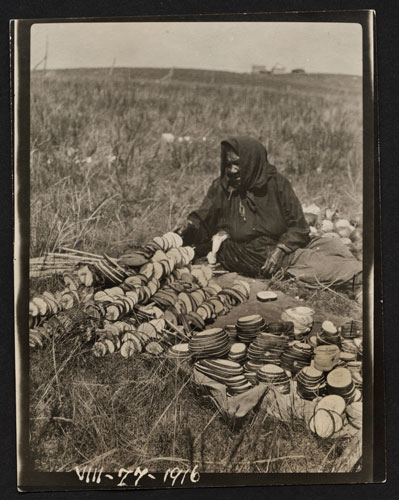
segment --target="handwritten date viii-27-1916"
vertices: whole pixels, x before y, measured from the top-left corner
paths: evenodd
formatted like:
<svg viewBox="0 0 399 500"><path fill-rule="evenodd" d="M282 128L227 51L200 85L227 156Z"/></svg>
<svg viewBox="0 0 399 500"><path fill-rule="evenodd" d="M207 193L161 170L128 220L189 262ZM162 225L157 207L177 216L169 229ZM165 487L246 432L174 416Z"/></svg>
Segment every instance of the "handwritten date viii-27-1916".
<svg viewBox="0 0 399 500"><path fill-rule="evenodd" d="M145 478L155 480L156 478L147 468L138 466L134 469L130 469L120 468L117 474L104 473L103 468L99 469L86 466L82 469L75 467L75 471L80 481L90 483L100 484L103 479L118 481L116 487L136 487L140 486L140 482ZM182 469L178 467L168 468L163 475L163 483L170 486L183 485L187 479L192 483L197 483L200 479L200 475L197 464L191 469Z"/></svg>

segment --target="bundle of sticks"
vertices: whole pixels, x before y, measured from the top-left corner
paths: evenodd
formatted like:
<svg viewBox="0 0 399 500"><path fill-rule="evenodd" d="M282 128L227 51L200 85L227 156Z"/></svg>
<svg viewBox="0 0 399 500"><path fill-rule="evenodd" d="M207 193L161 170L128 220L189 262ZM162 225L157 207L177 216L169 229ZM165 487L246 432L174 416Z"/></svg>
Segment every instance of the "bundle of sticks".
<svg viewBox="0 0 399 500"><path fill-rule="evenodd" d="M49 252L40 257L30 258L30 277L45 277L54 274L62 274L67 271L71 271L78 264L86 265L100 263L110 260L116 262L116 260L109 257L74 249L64 247L60 247L60 252Z"/></svg>

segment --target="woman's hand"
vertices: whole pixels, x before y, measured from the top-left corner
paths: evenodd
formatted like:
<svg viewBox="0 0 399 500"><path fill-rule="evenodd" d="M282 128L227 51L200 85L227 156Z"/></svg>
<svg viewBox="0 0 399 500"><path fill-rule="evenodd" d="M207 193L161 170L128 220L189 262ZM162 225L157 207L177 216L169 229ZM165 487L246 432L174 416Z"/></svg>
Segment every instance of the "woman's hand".
<svg viewBox="0 0 399 500"><path fill-rule="evenodd" d="M281 248L277 247L275 249L266 260L264 265L262 266L261 271L263 275L273 275L277 270L281 268L282 263L285 253Z"/></svg>

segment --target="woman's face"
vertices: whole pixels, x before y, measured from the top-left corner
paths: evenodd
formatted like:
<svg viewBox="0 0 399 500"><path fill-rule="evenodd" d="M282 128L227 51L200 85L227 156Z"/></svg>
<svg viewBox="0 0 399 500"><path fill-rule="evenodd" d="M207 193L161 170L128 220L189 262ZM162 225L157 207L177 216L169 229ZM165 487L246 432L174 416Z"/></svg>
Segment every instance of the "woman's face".
<svg viewBox="0 0 399 500"><path fill-rule="evenodd" d="M226 169L226 173L228 177L230 185L235 188L239 186L241 180L240 173L240 167L239 158L236 153L232 151L228 151L226 157L227 162Z"/></svg>

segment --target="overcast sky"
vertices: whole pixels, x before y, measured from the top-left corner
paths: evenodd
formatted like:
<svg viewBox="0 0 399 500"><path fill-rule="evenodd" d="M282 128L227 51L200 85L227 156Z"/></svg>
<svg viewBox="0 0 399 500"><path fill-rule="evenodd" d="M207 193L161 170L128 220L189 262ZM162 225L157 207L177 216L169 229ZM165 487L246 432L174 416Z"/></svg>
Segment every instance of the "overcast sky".
<svg viewBox="0 0 399 500"><path fill-rule="evenodd" d="M249 72L252 64L264 64L269 70L276 62L286 67L288 71L299 67L309 72L338 73L356 75L362 75L362 31L360 25L343 23L279 23L275 22L177 23L136 23L124 22L120 23L79 23L35 24L31 32L31 67L35 66L44 56L46 42L48 38L48 51L47 68L108 67L114 63L118 67L164 67L191 68Z"/></svg>

